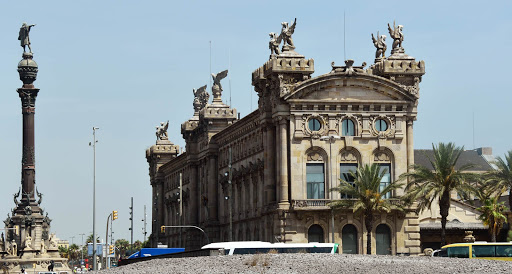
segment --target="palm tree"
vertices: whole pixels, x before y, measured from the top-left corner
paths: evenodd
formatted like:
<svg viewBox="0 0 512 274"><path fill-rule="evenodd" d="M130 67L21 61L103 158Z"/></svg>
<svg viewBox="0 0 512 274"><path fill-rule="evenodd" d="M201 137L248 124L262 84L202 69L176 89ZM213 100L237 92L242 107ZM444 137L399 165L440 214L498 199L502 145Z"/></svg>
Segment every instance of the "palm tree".
<svg viewBox="0 0 512 274"><path fill-rule="evenodd" d="M409 180L406 189L406 194L403 198L411 203L418 202L418 213L426 209L430 209L433 201L438 200L441 218L441 246L445 245L446 241L446 224L451 202L451 193L455 191L461 197L467 199L470 194L474 192L474 188L469 182L476 179L476 175L466 172L474 166L471 164L464 165L456 170L456 165L463 150L463 147L457 147L451 142L447 144L441 142L436 147L433 143L433 160L427 155L432 168L419 165L413 165L413 171L402 174L400 180Z"/></svg>
<svg viewBox="0 0 512 274"><path fill-rule="evenodd" d="M498 167L497 170L493 170L487 173L486 174L487 178L487 182L491 183L495 188L497 192L501 194L508 190L509 192L509 208L512 208L512 150L505 153L505 160L498 156L495 163Z"/></svg>
<svg viewBox="0 0 512 274"><path fill-rule="evenodd" d="M487 199L483 201L483 205L476 209L482 213L478 218L483 221L484 225L487 225L490 233L492 242L496 242L496 237L504 222L506 222L506 217L503 213L508 210L504 204L504 202L498 202L499 195L498 197L492 197Z"/></svg>
<svg viewBox="0 0 512 274"><path fill-rule="evenodd" d="M332 189L339 192L343 195L348 195L353 199L344 199L328 203L333 209L340 208L352 208L353 212L357 214L364 214L365 225L367 234L367 254L371 254L371 233L373 225L373 215L379 212L390 212L392 209L403 210L400 204L391 203L390 199L385 198L386 194L403 186L403 184L392 182L380 191L381 180L388 170L380 170L380 166L377 164L370 165L366 164L357 169L355 173L351 171L350 174L354 179L353 184L340 179L341 182L339 186Z"/></svg>

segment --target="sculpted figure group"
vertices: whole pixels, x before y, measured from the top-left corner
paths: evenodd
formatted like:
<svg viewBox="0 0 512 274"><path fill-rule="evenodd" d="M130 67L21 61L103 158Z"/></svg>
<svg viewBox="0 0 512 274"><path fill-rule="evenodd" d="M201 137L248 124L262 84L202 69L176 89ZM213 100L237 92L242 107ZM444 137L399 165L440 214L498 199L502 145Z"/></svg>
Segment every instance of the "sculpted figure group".
<svg viewBox="0 0 512 274"><path fill-rule="evenodd" d="M403 26L401 25L396 26L395 21L392 29L388 22L388 30L391 38L393 38L393 42L392 49L391 53L399 52L403 52L402 43L404 39L404 36L402 32ZM387 36L383 35L379 36L379 32L377 32L377 38L371 33L373 43L376 48L376 59L385 58L385 52L387 48L385 40Z"/></svg>
<svg viewBox="0 0 512 274"><path fill-rule="evenodd" d="M270 39L269 44L269 48L271 51L271 57L274 55L279 55L282 51L286 51L295 49L292 37L296 26L296 17L292 24L287 23L289 22L281 22L282 28L281 32L279 36L273 32L269 33ZM282 50L278 49L282 41L283 43Z"/></svg>
<svg viewBox="0 0 512 274"><path fill-rule="evenodd" d="M168 140L168 135L167 131L169 123L169 121L165 122L161 122L160 124L161 124L160 126L156 126L156 132L157 140Z"/></svg>

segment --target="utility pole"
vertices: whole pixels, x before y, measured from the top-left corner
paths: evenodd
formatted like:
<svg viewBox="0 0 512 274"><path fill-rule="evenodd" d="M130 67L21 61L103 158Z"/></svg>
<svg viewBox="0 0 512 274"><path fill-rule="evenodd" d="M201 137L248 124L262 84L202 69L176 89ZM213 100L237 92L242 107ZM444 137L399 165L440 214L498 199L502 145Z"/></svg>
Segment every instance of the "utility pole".
<svg viewBox="0 0 512 274"><path fill-rule="evenodd" d="M182 200L183 202L182 195L182 173L180 173L179 176L179 195L178 199L179 203L179 225L182 226L182 213L183 205ZM180 238L179 236L180 247L184 246L183 245L182 238L182 229L180 226Z"/></svg>
<svg viewBox="0 0 512 274"><path fill-rule="evenodd" d="M95 224L95 194L96 178L96 163L95 158L96 160L96 155L95 150L97 141L95 135L97 129L100 129L96 127L93 127L93 143L88 145L93 147L93 253L93 270L95 271L97 270L97 266L96 255L97 257L96 250L96 243Z"/></svg>
<svg viewBox="0 0 512 274"><path fill-rule="evenodd" d="M233 216L232 212L233 206L232 187L232 149L233 148L229 147L229 158L228 169L229 167L228 175L229 195L229 241L233 241Z"/></svg>
<svg viewBox="0 0 512 274"><path fill-rule="evenodd" d="M147 222L146 205L144 205L144 216L142 220L143 224L143 229L142 227L144 238L144 242L146 241L147 229L146 231Z"/></svg>
<svg viewBox="0 0 512 274"><path fill-rule="evenodd" d="M129 229L131 232L130 252L130 256L132 252L133 254L133 197L131 197L131 206L129 207L130 211L130 218L131 225Z"/></svg>

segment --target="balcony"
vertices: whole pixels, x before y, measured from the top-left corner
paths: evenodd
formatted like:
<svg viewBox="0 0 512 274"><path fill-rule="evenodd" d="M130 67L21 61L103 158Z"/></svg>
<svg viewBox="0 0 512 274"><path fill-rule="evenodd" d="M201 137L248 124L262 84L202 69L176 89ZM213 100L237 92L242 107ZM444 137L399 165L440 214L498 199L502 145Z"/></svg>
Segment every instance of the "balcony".
<svg viewBox="0 0 512 274"><path fill-rule="evenodd" d="M331 199L306 199L304 200L292 200L292 208L296 210L320 210L331 209L328 205L329 202L341 200L342 199L329 200ZM389 200L392 205L399 205L402 203L400 199L394 198L390 199ZM356 199L343 199L346 200L351 200L356 201Z"/></svg>

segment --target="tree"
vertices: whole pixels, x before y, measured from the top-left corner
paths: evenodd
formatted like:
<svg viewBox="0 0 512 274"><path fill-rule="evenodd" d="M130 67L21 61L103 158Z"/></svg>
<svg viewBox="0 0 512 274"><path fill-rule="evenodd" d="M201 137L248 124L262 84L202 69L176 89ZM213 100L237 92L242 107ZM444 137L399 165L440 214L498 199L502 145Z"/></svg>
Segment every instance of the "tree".
<svg viewBox="0 0 512 274"><path fill-rule="evenodd" d="M509 208L512 208L512 149L505 154L505 159L498 156L495 163L498 168L495 170L489 171L486 175L487 180L486 181L493 185L496 190L500 195L508 190L509 192L508 203L509 201Z"/></svg>
<svg viewBox="0 0 512 274"><path fill-rule="evenodd" d="M127 240L123 239L117 239L115 243L116 249L117 247L119 251L119 255L120 253L121 257L123 257L129 249L130 245L130 244Z"/></svg>
<svg viewBox="0 0 512 274"><path fill-rule="evenodd" d="M503 213L508 210L504 204L504 202L498 202L499 195L498 197L492 197L487 199L483 201L483 205L476 209L482 214L477 218L483 221L484 225L488 225L489 232L491 235L491 241L496 243L496 238L499 231L503 225L504 222L506 222L506 217Z"/></svg>
<svg viewBox="0 0 512 274"><path fill-rule="evenodd" d="M403 183L392 182L380 191L381 180L388 170L380 170L380 166L377 164L370 165L366 164L354 171L350 171L350 175L354 178L353 184L341 179L340 185L331 190L340 192L343 195L348 195L353 199L343 199L329 203L329 206L334 209L343 208L352 208L354 213L364 215L365 224L367 235L367 254L371 254L371 233L373 226L373 218L375 213L382 212L389 212L394 209L402 211L403 209L400 203L392 203L390 199L384 198L387 194L403 186Z"/></svg>
<svg viewBox="0 0 512 274"><path fill-rule="evenodd" d="M403 198L411 203L417 202L419 212L426 209L430 209L433 201L438 200L441 218L441 246L445 245L446 241L446 224L451 202L451 193L455 191L461 197L467 199L471 193L475 193L475 189L469 182L476 180L476 175L468 172L466 172L474 166L471 164L465 164L456 170L456 165L463 150L463 147L457 147L451 142L447 144L441 142L436 147L433 143L433 160L427 155L431 165L432 170L428 167L420 165L413 165L413 171L402 174L400 180L408 180L406 188L406 194Z"/></svg>

